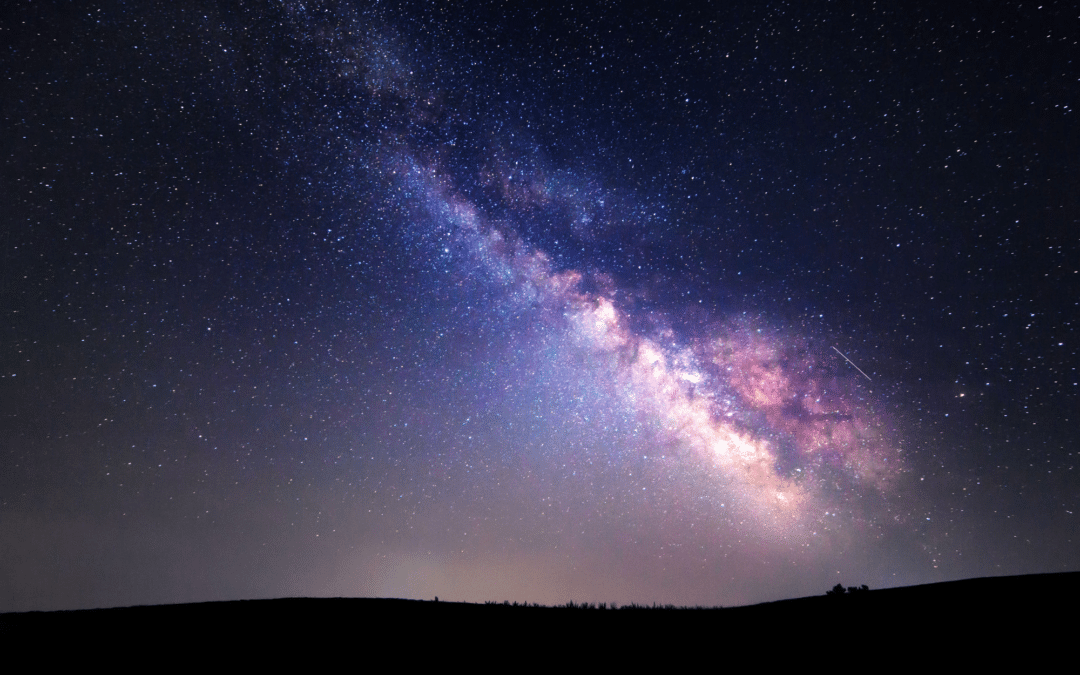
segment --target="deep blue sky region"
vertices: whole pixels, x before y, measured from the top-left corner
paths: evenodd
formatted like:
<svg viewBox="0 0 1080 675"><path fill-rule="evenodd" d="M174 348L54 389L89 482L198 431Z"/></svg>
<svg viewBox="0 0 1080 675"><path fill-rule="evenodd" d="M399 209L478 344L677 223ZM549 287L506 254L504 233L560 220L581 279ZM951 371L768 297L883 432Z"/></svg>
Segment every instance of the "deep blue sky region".
<svg viewBox="0 0 1080 675"><path fill-rule="evenodd" d="M837 583L885 587L980 576L1080 569L1076 425L1080 420L1080 133L1080 12L1069 2L649 3L231 2L19 2L0 13L2 255L0 292L0 611L36 610L291 596L341 596L730 605L821 593Z"/></svg>

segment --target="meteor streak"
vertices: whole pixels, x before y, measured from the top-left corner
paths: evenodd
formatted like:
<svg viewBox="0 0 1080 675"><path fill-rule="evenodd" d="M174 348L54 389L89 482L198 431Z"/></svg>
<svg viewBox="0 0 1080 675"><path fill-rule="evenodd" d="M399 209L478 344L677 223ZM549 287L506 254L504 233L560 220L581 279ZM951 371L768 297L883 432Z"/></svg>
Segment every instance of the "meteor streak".
<svg viewBox="0 0 1080 675"><path fill-rule="evenodd" d="M850 364L858 370L867 380L872 381L870 377L855 364L845 355L839 350L834 346L832 348L846 360Z"/></svg>

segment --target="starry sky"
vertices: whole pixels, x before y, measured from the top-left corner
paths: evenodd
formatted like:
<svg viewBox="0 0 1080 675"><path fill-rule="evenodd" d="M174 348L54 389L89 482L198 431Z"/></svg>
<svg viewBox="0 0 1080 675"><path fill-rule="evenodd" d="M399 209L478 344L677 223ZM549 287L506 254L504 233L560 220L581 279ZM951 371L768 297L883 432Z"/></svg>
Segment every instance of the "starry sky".
<svg viewBox="0 0 1080 675"><path fill-rule="evenodd" d="M601 3L283 2L18 2L0 14L0 232L0 612L302 595L728 605L822 593L837 583L878 588L970 577L1080 569L1076 424L1080 421L1080 132L1080 14L1070 2L642 3L631 9Z"/></svg>

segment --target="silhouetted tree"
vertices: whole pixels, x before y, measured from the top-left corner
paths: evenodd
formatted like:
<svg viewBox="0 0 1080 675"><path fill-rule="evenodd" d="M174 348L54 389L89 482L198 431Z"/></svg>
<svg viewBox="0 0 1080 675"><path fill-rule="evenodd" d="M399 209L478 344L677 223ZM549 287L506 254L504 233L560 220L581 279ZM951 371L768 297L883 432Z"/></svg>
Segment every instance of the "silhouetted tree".
<svg viewBox="0 0 1080 675"><path fill-rule="evenodd" d="M869 591L869 587L865 584L860 586L853 586L845 588L842 584L838 584L830 590L826 592L828 596L841 596L847 594L849 595L861 593Z"/></svg>

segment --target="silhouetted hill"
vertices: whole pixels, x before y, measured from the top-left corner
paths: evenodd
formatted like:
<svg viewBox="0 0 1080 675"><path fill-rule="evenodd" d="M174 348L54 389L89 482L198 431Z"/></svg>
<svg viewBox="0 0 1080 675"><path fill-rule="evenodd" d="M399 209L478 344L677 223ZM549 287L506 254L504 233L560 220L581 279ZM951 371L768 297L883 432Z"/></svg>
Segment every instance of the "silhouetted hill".
<svg viewBox="0 0 1080 675"><path fill-rule="evenodd" d="M304 645L362 645L366 659L376 652L398 655L394 659L439 659L456 653L500 658L590 655L622 659L659 658L652 650L709 650L722 645L728 650L768 648L791 657L790 649L841 650L866 654L901 640L918 650L924 642L958 644L977 636L980 641L1000 636L993 644L994 652L1027 650L1032 642L1075 628L1075 610L1080 594L1080 572L1012 577L985 578L837 595L823 595L733 608L680 608L626 607L617 610L575 607L544 607L386 599L292 598L71 611L0 614L0 636L7 644L64 643L72 640L170 646L189 644L202 648L247 649L259 644L255 658L272 658L274 648L302 649Z"/></svg>

